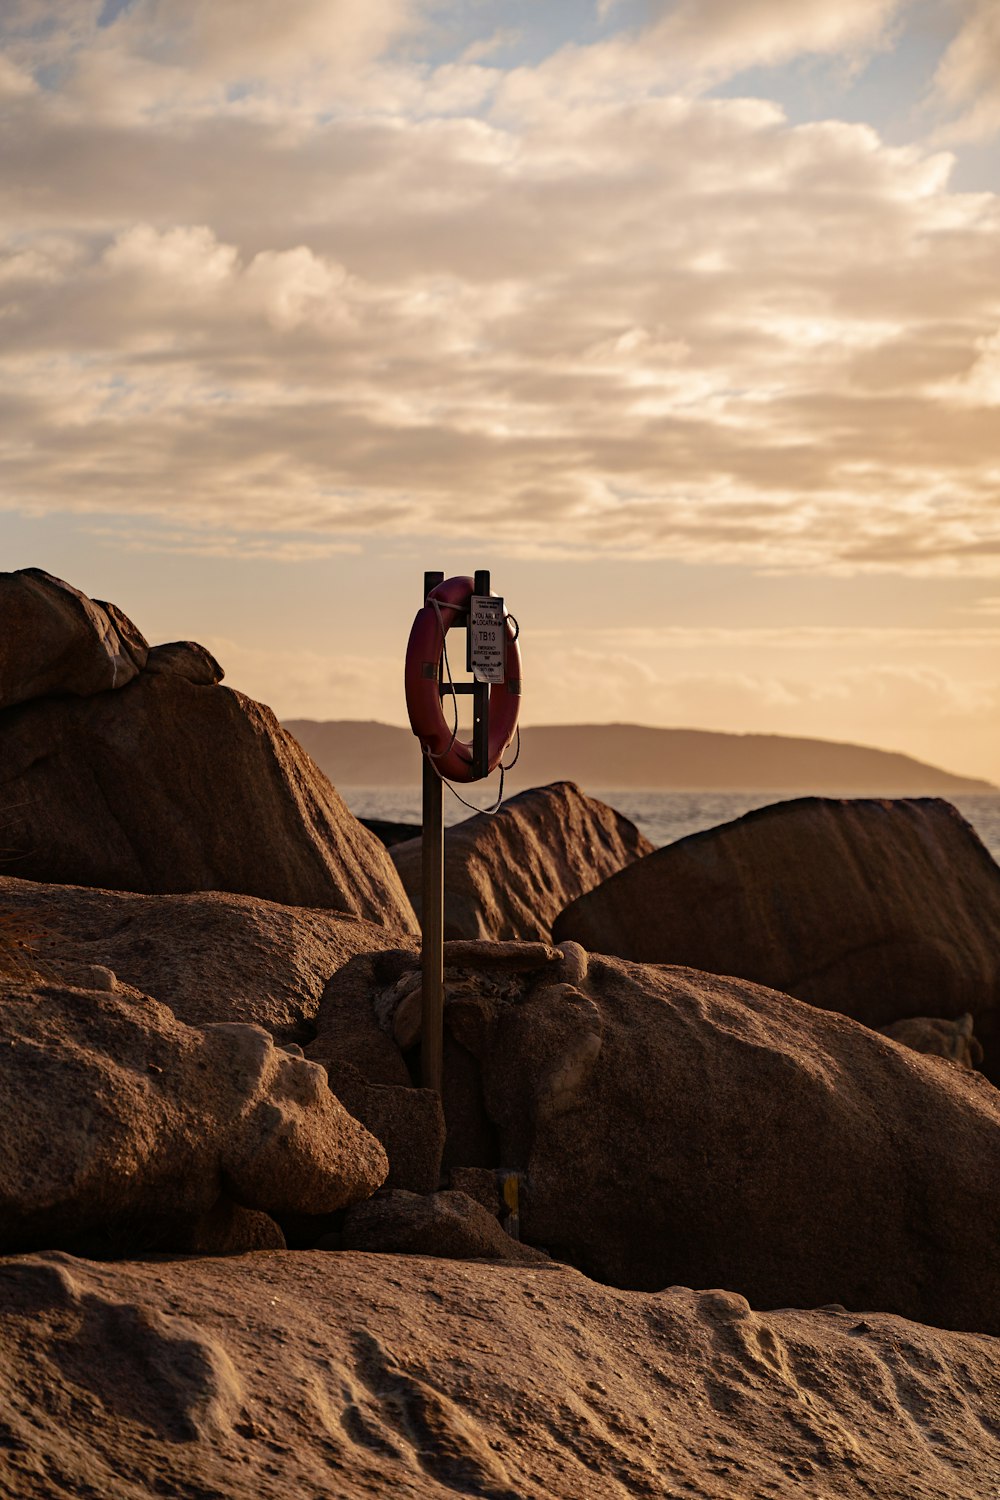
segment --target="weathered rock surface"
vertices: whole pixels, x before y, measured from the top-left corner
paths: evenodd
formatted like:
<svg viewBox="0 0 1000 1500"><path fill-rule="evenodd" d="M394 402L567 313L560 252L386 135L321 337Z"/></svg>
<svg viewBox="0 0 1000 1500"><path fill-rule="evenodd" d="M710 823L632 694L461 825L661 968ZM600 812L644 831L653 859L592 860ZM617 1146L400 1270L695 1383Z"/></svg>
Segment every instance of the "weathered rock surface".
<svg viewBox="0 0 1000 1500"><path fill-rule="evenodd" d="M966 1013L956 1021L933 1017L909 1017L880 1029L882 1034L918 1052L944 1058L966 1068L978 1068L983 1060L983 1049L973 1033L973 1017Z"/></svg>
<svg viewBox="0 0 1000 1500"><path fill-rule="evenodd" d="M419 980L420 955L414 939L404 947L361 955L348 963L331 978L324 990L316 1020L316 1037L306 1050L308 1058L320 1063L350 1063L369 1084L409 1087L413 1080L401 1052L378 1013L378 997L398 984L403 975L411 985Z"/></svg>
<svg viewBox="0 0 1000 1500"><path fill-rule="evenodd" d="M512 1239L501 1226L497 1217L464 1192L447 1190L424 1196L404 1191L384 1191L347 1211L342 1236L343 1249L391 1253L427 1255L452 1259L487 1258L534 1265L549 1259L541 1251Z"/></svg>
<svg viewBox="0 0 1000 1500"><path fill-rule="evenodd" d="M853 1308L877 1307L937 1325L1000 1332L1000 1265L990 1248L1000 1204L1000 1094L982 1077L905 1050L854 1022L738 980L592 957L583 986L539 986L525 1003L506 1005L479 1045L486 1111L500 1123L505 1162L525 1169L529 1185L521 1215L524 1238L570 1258L605 1281L648 1288L672 1283L725 1285L761 1306L811 1306L834 1301Z"/></svg>
<svg viewBox="0 0 1000 1500"><path fill-rule="evenodd" d="M654 849L651 843L621 814L583 793L571 782L561 782L521 793L507 801L495 815L478 814L445 830L445 937L449 939L549 940L552 921L570 901ZM418 917L421 909L421 839L394 844L390 851Z"/></svg>
<svg viewBox="0 0 1000 1500"><path fill-rule="evenodd" d="M271 1038L257 1027L225 1023L197 1030L184 1026L164 1005L123 987L91 989L26 977L0 981L0 1129L5 1145L0 1157L0 1250L61 1247L109 1254L170 1245L216 1208L222 1198L265 1212L328 1213L370 1194L384 1179L388 1165L381 1147L330 1093L323 1070L274 1047Z"/></svg>
<svg viewBox="0 0 1000 1500"><path fill-rule="evenodd" d="M118 609L89 599L77 589L40 569L33 568L0 573L0 709L50 694L88 695L123 686L135 677L146 661L147 644L133 623Z"/></svg>
<svg viewBox="0 0 1000 1500"><path fill-rule="evenodd" d="M405 1085L371 1084L364 1079L358 1069L350 1063L330 1060L325 1063L330 1087L350 1114L361 1123L385 1150L390 1165L385 1188L406 1190L415 1194L432 1194L439 1188L445 1139L445 1122L440 1099L436 1091Z"/></svg>
<svg viewBox="0 0 1000 1500"><path fill-rule="evenodd" d="M754 811L736 821L665 846L574 901L553 924L556 941L573 938L589 949L649 963L670 963L746 978L879 1027L918 1013L952 1018L971 1011L987 1053L987 1072L994 1076L990 1050L1000 1046L997 1015L1000 1005L1000 870L971 828L949 804L938 799L846 800L803 798Z"/></svg>
<svg viewBox="0 0 1000 1500"><path fill-rule="evenodd" d="M981 1076L907 1050L860 1024L741 980L595 956L567 943L562 960L522 974L505 964L446 970L444 1107L448 1134L442 1166L499 1168L522 1173L521 1236L609 1283L651 1289L674 1283L727 1286L763 1306L809 1306L835 1301L854 1308L877 1307L937 1325L1000 1332L1000 1265L991 1246L1000 1203L1000 1094ZM388 952L354 959L332 981L327 993L365 991L377 1016L417 971L416 955ZM386 1064L360 1029L341 1038L363 1072L366 1055Z"/></svg>
<svg viewBox="0 0 1000 1500"><path fill-rule="evenodd" d="M499 1219L504 1207L499 1178L495 1170L479 1167L461 1167L452 1169L449 1174L448 1184L451 1189L461 1192L479 1203L490 1212L492 1216Z"/></svg>
<svg viewBox="0 0 1000 1500"><path fill-rule="evenodd" d="M52 1254L0 1262L0 1405L4 1421L0 1492L22 1500L77 1500L83 1495L149 1500L164 1494L246 1500L287 1500L291 1495L450 1500L458 1493L493 1500L607 1500L611 1496L865 1500L986 1500L1000 1485L1000 1347L993 1339L926 1328L878 1313L846 1314L841 1310L754 1312L734 1293L676 1288L654 1295L598 1287L567 1267L486 1265L412 1257L314 1253L263 1253L238 1259L108 1265Z"/></svg>
<svg viewBox="0 0 1000 1500"><path fill-rule="evenodd" d="M108 601L95 599L90 602L98 609L105 613L118 635L127 655L131 657L137 668L142 671L147 666L151 650L145 637L131 619L116 605ZM124 685L123 679L119 676L113 686ZM62 587L71 587L58 580Z"/></svg>
<svg viewBox="0 0 1000 1500"><path fill-rule="evenodd" d="M348 1108L382 1142L390 1161L389 1185L426 1193L438 1188L442 1169L471 1162L492 1166L503 1165L495 1150L495 1133L485 1120L475 1057L455 1039L459 1000L506 984L505 993L520 995L526 977L546 967L562 973L566 963L560 951L542 943L480 943L458 940L445 943L444 953L451 1028L446 1032L444 1098L449 1134L446 1140L439 1106L433 1110L421 1102L419 1050L421 1007L420 955L415 946L361 954L338 971L325 987L316 1021L317 1038L306 1049L309 1058L327 1067L331 1086ZM469 1013L475 1026L478 1012L474 1003Z"/></svg>
<svg viewBox="0 0 1000 1500"><path fill-rule="evenodd" d="M221 682L225 675L224 670L213 655L204 647L193 641L179 641L157 645L149 651L145 671L155 674L173 674L181 677L195 685L212 686Z"/></svg>
<svg viewBox="0 0 1000 1500"><path fill-rule="evenodd" d="M0 815L7 873L32 880L152 893L216 890L236 891L296 906L330 908L411 931L416 921L385 847L352 816L333 787L265 707L225 687L195 684L176 672L145 672L120 691L82 699L38 699L0 713Z"/></svg>
<svg viewBox="0 0 1000 1500"><path fill-rule="evenodd" d="M73 886L52 885L0 876L0 916L19 932L25 961L52 975L79 971L80 965L102 966L125 983L164 1003L187 1025L200 1026L224 1020L259 1024L281 1042L310 1040L326 980L354 955L407 941L403 935L385 926L332 911L293 907L249 896L217 892L151 896Z"/></svg>
<svg viewBox="0 0 1000 1500"><path fill-rule="evenodd" d="M259 1250L287 1249L285 1237L279 1225L268 1215L258 1210L245 1208L223 1195L207 1213L186 1225L179 1225L170 1233L170 1250L187 1254L210 1255L234 1255Z"/></svg>

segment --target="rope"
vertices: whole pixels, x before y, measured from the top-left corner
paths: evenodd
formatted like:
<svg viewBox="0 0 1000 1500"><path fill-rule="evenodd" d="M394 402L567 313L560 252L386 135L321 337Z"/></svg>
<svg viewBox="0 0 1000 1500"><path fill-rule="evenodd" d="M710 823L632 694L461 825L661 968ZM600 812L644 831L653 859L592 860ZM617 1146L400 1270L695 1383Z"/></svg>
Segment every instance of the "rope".
<svg viewBox="0 0 1000 1500"><path fill-rule="evenodd" d="M499 767L500 775L498 798L491 808L482 809L469 802L458 793L453 784L444 777L440 778L460 803L475 813L481 813L487 816L494 816L500 809L503 801L505 768L501 762Z"/></svg>
<svg viewBox="0 0 1000 1500"><path fill-rule="evenodd" d="M513 760L505 765L501 762L501 770L511 770L516 765L519 758L521 746L520 745L520 728L518 723L516 730L516 747Z"/></svg>

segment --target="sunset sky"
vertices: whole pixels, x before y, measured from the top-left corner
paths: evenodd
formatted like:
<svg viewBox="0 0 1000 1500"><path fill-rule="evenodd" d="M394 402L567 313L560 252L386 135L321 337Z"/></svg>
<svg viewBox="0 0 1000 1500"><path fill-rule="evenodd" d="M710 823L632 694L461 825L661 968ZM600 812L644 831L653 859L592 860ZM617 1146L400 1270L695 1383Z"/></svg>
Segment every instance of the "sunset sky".
<svg viewBox="0 0 1000 1500"><path fill-rule="evenodd" d="M230 682L290 717L404 719L401 661L424 570L487 567L522 625L526 722L610 721L811 735L892 748L1000 783L1000 3L996 0L84 0L1 0L0 38L0 567L42 566L127 610L151 640L198 638L218 654Z"/></svg>

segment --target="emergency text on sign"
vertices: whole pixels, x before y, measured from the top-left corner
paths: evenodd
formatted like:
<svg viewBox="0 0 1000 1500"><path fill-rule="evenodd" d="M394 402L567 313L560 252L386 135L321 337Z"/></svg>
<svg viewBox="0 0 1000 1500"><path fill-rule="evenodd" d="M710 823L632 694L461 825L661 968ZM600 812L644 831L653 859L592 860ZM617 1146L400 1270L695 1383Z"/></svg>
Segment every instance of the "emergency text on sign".
<svg viewBox="0 0 1000 1500"><path fill-rule="evenodd" d="M472 595L470 603L471 668L476 681L502 684L505 679L505 631L503 598L494 596Z"/></svg>

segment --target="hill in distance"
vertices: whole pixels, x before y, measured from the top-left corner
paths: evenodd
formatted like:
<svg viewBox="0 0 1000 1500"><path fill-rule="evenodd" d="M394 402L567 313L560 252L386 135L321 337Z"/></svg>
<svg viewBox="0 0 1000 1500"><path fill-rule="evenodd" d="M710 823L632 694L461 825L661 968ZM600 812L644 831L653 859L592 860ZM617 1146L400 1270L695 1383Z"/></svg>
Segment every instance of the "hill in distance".
<svg viewBox="0 0 1000 1500"><path fill-rule="evenodd" d="M768 790L816 794L893 796L991 793L998 789L988 782L955 775L905 755L852 744L776 735L739 734L621 724L530 726L522 731L520 757L507 782L511 790L568 778L587 790L633 788L703 791ZM418 742L408 729L370 721L323 721L292 719L284 724L337 786L399 786L416 784L421 774Z"/></svg>

